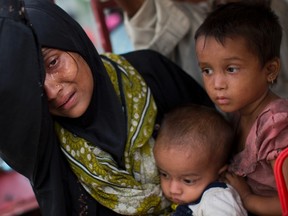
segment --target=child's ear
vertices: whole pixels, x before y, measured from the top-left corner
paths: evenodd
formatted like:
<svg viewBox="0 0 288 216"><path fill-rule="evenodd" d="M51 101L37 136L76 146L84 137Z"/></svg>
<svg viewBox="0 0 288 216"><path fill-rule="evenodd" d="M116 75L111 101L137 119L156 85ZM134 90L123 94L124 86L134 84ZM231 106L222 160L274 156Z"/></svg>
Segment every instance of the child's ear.
<svg viewBox="0 0 288 216"><path fill-rule="evenodd" d="M278 58L274 58L274 59L267 62L264 67L265 67L266 74L267 80L267 82L271 83L276 82L280 69L280 59Z"/></svg>

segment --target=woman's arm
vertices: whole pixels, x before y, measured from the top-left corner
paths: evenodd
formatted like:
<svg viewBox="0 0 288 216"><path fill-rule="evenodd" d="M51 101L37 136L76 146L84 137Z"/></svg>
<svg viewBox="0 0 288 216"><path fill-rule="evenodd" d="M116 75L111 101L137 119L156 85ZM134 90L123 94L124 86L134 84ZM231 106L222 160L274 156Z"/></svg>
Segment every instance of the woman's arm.
<svg viewBox="0 0 288 216"><path fill-rule="evenodd" d="M40 50L35 42L36 38L31 29L25 24L26 20L23 15L18 14L18 10L21 10L18 1L0 1L0 48L1 52L0 59L0 99L1 103L0 110L0 149L1 157L14 169L32 180L38 157L40 134L40 130L42 122L42 96L43 94L41 84L44 76L44 72L40 70L40 61L39 54ZM14 8L14 11L8 8Z"/></svg>

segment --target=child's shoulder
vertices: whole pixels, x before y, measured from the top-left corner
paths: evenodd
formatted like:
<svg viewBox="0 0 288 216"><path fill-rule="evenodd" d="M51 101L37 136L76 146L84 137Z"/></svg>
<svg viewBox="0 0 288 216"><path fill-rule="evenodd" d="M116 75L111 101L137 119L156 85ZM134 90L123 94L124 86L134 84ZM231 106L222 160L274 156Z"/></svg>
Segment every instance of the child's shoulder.
<svg viewBox="0 0 288 216"><path fill-rule="evenodd" d="M274 100L267 105L266 110L269 109L271 109L277 111L288 112L288 99L282 98Z"/></svg>
<svg viewBox="0 0 288 216"><path fill-rule="evenodd" d="M268 104L258 116L258 120L260 118L264 119L267 118L271 118L271 116L278 115L280 114L285 116L288 115L288 99L281 98L272 101Z"/></svg>
<svg viewBox="0 0 288 216"><path fill-rule="evenodd" d="M288 121L288 100L286 99L277 99L268 104L265 108L260 115L258 115L257 119L254 125L255 128L257 132L258 136L266 134L265 136L266 136L268 132L270 134L274 134L275 137L279 134L284 132L288 134L288 127L287 129Z"/></svg>

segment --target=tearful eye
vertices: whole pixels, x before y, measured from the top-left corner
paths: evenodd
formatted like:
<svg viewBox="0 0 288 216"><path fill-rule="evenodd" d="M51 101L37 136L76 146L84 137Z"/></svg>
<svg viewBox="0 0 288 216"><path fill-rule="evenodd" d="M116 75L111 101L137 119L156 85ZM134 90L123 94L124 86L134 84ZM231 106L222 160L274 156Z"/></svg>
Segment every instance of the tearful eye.
<svg viewBox="0 0 288 216"><path fill-rule="evenodd" d="M49 64L48 67L50 67L50 68L56 65L57 61L56 57L55 59L52 59Z"/></svg>

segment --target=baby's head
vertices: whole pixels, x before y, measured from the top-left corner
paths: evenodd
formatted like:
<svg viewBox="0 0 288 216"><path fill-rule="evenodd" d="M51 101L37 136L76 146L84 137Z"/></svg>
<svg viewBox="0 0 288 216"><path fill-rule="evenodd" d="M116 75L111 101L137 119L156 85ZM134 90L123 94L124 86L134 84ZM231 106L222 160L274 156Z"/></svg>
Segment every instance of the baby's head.
<svg viewBox="0 0 288 216"><path fill-rule="evenodd" d="M258 57L262 66L270 60L280 57L280 47L282 35L282 30L277 17L275 14L267 4L258 4L247 3L243 2L228 3L218 8L208 15L208 16L196 32L195 37L196 42L201 37L213 37L217 41L223 45L224 45L227 38L243 38L246 42L247 49Z"/></svg>
<svg viewBox="0 0 288 216"><path fill-rule="evenodd" d="M206 186L212 182L218 179L219 175L226 169L226 163L228 159L232 143L233 135L232 129L223 116L214 109L198 105L188 105L177 108L166 115L161 126L154 148L154 154L157 166L160 172L161 186L165 196L173 202L178 204L196 201L201 195Z"/></svg>

